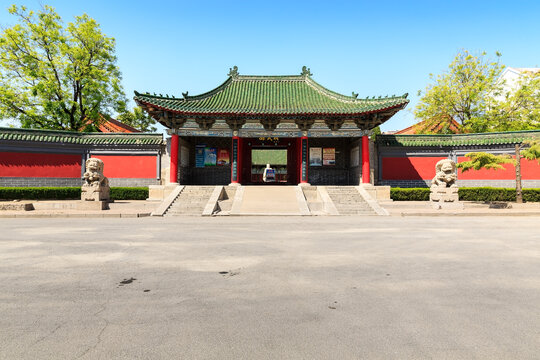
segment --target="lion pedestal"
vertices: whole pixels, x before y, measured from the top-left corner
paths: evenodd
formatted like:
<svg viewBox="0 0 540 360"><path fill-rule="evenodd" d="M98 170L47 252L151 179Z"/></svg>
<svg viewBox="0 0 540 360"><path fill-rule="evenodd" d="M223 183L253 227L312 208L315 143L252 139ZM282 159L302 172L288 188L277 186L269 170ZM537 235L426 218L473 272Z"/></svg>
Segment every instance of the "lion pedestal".
<svg viewBox="0 0 540 360"><path fill-rule="evenodd" d="M456 184L457 177L456 174L456 166L454 161L447 159L443 159L436 163L436 174L432 181L430 189L430 204L435 209L463 209L463 204L459 202L458 188Z"/></svg>
<svg viewBox="0 0 540 360"><path fill-rule="evenodd" d="M103 161L97 158L91 158L86 161L86 171L83 176L85 181L81 189L81 199L78 208L82 210L105 210L109 208L108 203L110 200L110 189L108 179L103 174L104 165Z"/></svg>

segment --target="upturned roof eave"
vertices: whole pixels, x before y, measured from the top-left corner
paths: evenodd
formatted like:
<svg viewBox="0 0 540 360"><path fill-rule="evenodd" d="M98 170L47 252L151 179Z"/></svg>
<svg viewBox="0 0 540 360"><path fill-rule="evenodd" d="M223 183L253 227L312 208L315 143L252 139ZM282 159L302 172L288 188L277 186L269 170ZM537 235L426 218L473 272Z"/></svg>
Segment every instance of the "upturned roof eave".
<svg viewBox="0 0 540 360"><path fill-rule="evenodd" d="M377 109L361 111L340 112L322 111L287 112L271 112L255 111L251 112L227 111L217 111L213 110L205 111L185 111L173 109L135 98L134 99L138 105L144 104L143 105L163 111L167 111L174 114L183 115L187 117L193 116L218 117L228 117L243 116L247 117L258 116L262 118L267 117L285 117L308 116L335 116L342 117L359 116L382 112L393 109L400 110L404 108L408 105L409 101L407 98L402 103Z"/></svg>

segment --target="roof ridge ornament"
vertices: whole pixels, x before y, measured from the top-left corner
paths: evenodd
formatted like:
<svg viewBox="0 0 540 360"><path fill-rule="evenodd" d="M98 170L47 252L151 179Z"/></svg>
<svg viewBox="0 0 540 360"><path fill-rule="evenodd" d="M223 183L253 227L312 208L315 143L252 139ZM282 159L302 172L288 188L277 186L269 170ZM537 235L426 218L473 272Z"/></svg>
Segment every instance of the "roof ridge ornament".
<svg viewBox="0 0 540 360"><path fill-rule="evenodd" d="M182 94L183 98L187 100L188 96L188 92L190 91L185 91L187 92L182 92Z"/></svg>
<svg viewBox="0 0 540 360"><path fill-rule="evenodd" d="M305 66L303 66L302 69L301 75L304 76L310 76L314 75L310 72L310 68L308 68Z"/></svg>
<svg viewBox="0 0 540 360"><path fill-rule="evenodd" d="M228 74L228 76L234 78L238 77L239 73L238 72L238 68L237 66L233 66L230 70Z"/></svg>
<svg viewBox="0 0 540 360"><path fill-rule="evenodd" d="M353 96L356 100L357 99L359 94L354 92L353 90L352 92L352 98Z"/></svg>

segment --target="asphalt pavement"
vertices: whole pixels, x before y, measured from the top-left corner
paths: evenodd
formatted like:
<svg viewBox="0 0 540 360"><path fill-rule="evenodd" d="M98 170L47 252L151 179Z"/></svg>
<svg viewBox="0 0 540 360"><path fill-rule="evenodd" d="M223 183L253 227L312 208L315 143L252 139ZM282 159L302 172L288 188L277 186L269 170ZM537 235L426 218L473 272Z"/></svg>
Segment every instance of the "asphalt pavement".
<svg viewBox="0 0 540 360"><path fill-rule="evenodd" d="M249 217L116 218L94 219L0 219L0 359L538 359L540 346L540 217Z"/></svg>

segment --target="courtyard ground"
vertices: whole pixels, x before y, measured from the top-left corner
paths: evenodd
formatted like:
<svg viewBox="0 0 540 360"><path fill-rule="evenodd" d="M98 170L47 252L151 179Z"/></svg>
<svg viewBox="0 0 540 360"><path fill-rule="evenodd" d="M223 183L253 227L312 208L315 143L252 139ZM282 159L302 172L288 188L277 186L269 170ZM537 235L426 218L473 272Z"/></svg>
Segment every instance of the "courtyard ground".
<svg viewBox="0 0 540 360"><path fill-rule="evenodd" d="M423 217L222 217L138 218L0 219L0 359L537 359L540 346L540 217Z"/></svg>

